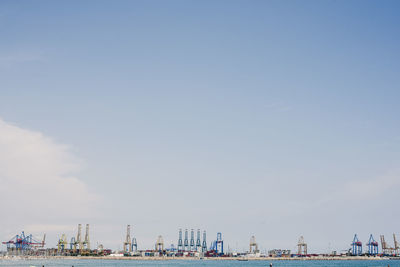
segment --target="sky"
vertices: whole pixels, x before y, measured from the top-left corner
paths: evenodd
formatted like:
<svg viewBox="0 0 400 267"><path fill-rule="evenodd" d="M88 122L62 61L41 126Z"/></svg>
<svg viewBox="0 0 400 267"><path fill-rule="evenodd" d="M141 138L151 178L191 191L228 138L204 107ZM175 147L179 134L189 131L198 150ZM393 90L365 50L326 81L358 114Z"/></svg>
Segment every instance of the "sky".
<svg viewBox="0 0 400 267"><path fill-rule="evenodd" d="M121 250L127 224L131 224L140 249L153 248L158 235L162 235L167 245L177 242L179 228L207 230L208 244L221 232L229 250L248 250L250 237L254 234L262 251L275 248L295 250L298 238L303 235L311 253L348 250L355 232L365 244L372 233L377 241L382 233L392 245L391 234L400 234L397 206L400 186L400 48L400 3L396 1L174 1L0 1L0 199L2 206L0 238L4 242L23 230L39 238L47 233L47 247L55 247L60 234L76 235L77 224L91 224L91 244Z"/></svg>

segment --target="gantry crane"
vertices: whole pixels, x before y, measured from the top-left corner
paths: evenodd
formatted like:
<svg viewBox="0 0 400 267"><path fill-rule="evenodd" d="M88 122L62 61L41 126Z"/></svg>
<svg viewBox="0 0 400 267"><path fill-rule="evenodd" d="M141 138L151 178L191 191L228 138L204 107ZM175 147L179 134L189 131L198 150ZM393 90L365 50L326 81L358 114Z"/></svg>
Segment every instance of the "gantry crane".
<svg viewBox="0 0 400 267"><path fill-rule="evenodd" d="M301 255L306 256L307 254L307 245L304 240L304 237L302 236L300 236L297 246L298 246L298 255Z"/></svg>

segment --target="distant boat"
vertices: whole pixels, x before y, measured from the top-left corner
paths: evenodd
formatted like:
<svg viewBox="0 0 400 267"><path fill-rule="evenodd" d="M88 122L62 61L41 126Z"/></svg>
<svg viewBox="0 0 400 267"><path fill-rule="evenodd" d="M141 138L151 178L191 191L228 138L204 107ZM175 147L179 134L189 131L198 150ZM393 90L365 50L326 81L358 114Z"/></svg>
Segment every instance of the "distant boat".
<svg viewBox="0 0 400 267"><path fill-rule="evenodd" d="M248 258L246 257L241 257L236 260L240 261L248 261Z"/></svg>

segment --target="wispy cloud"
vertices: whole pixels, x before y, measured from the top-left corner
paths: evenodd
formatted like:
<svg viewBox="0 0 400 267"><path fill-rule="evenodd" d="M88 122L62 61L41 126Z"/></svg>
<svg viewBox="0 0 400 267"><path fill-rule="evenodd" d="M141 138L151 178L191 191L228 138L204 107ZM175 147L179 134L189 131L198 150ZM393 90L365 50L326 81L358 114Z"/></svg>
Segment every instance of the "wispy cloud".
<svg viewBox="0 0 400 267"><path fill-rule="evenodd" d="M356 199L358 203L362 203L366 200L376 200L380 198L386 194L391 189L400 187L400 177L399 173L394 172L390 172L390 173L373 178L369 179L359 179L350 181L339 186L334 190L329 193L325 194L324 197L310 205L314 207L320 207L332 203L339 205L348 203L350 201L354 202Z"/></svg>
<svg viewBox="0 0 400 267"><path fill-rule="evenodd" d="M99 196L89 190L87 185L74 174L79 170L82 161L72 154L69 146L57 143L50 138L39 132L25 129L4 121L0 119L0 201L2 205L2 213L8 215L3 218L0 234L6 239L10 231L14 232L24 230L15 228L26 227L33 231L54 231L65 229L65 221L80 222L80 219L90 218L95 215L96 206ZM56 224L63 221L62 225Z"/></svg>
<svg viewBox="0 0 400 267"><path fill-rule="evenodd" d="M276 101L278 102L272 102L265 105L266 108L271 111L276 112L284 112L291 111L292 109L292 107L288 105L281 101Z"/></svg>
<svg viewBox="0 0 400 267"><path fill-rule="evenodd" d="M0 54L0 67L6 68L25 63L36 62L40 62L44 60L44 56L43 52L35 51L16 51L12 52Z"/></svg>

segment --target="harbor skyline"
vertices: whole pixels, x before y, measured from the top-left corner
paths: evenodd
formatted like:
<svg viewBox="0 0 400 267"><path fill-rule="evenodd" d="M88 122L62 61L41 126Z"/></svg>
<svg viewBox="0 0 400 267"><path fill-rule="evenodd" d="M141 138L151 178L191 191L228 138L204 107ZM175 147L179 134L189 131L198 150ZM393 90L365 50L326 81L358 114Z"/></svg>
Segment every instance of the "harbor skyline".
<svg viewBox="0 0 400 267"><path fill-rule="evenodd" d="M123 245L126 224L130 224L141 247L151 248L160 234L166 243L177 242L179 228L206 229L212 239L220 231L232 250L247 248L251 236L255 236L262 249L294 249L300 236L304 236L311 252L321 253L348 249L355 233L365 244L370 236L399 234L399 213L395 212L400 186L400 108L398 104L400 78L399 1L355 1L251 1L120 1L116 3L109 1L0 1L0 19L2 38L0 45L0 196L3 216L0 225L0 240L4 242L22 230L39 236L46 232L51 248L64 232L69 237L76 234L77 223L92 224L92 236L106 247L117 249Z"/></svg>

